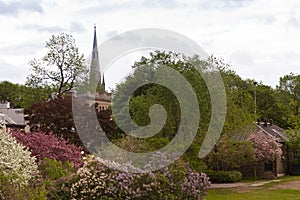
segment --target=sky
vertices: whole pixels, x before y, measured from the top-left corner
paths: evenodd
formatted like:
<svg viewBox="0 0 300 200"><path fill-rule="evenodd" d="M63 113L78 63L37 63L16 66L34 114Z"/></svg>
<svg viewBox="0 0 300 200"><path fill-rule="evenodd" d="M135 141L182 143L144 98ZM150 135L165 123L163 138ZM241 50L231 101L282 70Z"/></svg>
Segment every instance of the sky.
<svg viewBox="0 0 300 200"><path fill-rule="evenodd" d="M79 52L84 54L87 60L92 51L94 23L97 27L98 45L116 35L124 32L142 28L156 28L172 30L188 37L201 46L206 52L222 58L233 66L230 68L243 78L250 78L275 88L279 82L279 78L290 73L300 74L300 1L294 0L193 0L186 1L182 0L112 0L108 1L100 0L24 0L20 1L14 0L0 0L0 21L1 27L0 36L0 81L7 80L16 83L25 83L26 78L30 73L29 61L35 58L41 58L46 54L45 43L52 35L64 32L72 35L75 39ZM112 68L105 73L106 84L111 88L125 76L134 60L138 60L145 52L140 52L122 57L114 63Z"/></svg>

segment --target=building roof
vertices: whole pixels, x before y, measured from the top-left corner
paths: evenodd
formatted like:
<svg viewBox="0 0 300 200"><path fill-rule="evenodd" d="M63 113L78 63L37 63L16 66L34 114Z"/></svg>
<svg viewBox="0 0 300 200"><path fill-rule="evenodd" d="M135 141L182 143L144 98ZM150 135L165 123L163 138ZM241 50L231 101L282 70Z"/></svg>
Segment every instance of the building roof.
<svg viewBox="0 0 300 200"><path fill-rule="evenodd" d="M257 132L260 130L261 130L266 134L272 137L275 137L279 142L283 142L288 139L287 135L285 134L285 130L280 127L275 125L271 123L265 122L261 123L255 123Z"/></svg>
<svg viewBox="0 0 300 200"><path fill-rule="evenodd" d="M245 127L244 131L238 133L233 135L232 138L233 140L238 141L245 141L250 139L250 135L259 131L263 131L266 134L277 139L281 143L288 139L287 135L285 134L285 130L278 126L273 124L272 121L273 120L266 120L263 122L259 120L258 121L258 122L253 123L253 125L248 126L250 127Z"/></svg>
<svg viewBox="0 0 300 200"><path fill-rule="evenodd" d="M0 108L0 120L4 121L4 122L7 127L13 127L20 128L25 127L25 121L24 116L23 109L19 109L5 108Z"/></svg>

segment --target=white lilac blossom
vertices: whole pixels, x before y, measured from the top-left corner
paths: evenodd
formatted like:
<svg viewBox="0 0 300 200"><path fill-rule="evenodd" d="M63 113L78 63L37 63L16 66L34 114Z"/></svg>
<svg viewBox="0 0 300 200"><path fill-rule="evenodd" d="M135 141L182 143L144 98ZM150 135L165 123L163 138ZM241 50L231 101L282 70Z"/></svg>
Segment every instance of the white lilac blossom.
<svg viewBox="0 0 300 200"><path fill-rule="evenodd" d="M160 199L164 200L175 199L186 199L193 200L204 199L210 186L209 178L203 173L199 173L192 170L186 162L182 161L178 161L177 166L165 167L159 170L151 172L141 171L141 173L129 173L130 169L135 168L129 163L125 164L115 163L109 163L109 161L89 156L84 158L84 166L77 171L78 181L72 184L71 191L71 195L72 199L123 199L127 200L131 199L140 200L144 199L153 200ZM168 159L164 154L159 154L152 159L157 161L163 159ZM108 163L124 169L120 171L111 169L106 166ZM153 163L151 160L147 167L152 168Z"/></svg>
<svg viewBox="0 0 300 200"><path fill-rule="evenodd" d="M0 123L0 170L4 175L9 177L13 176L14 177L12 181L18 182L20 184L27 184L30 179L34 176L38 174L38 167L35 161L35 157L31 157L31 152L22 145L16 142L15 138L13 138L5 127L3 123Z"/></svg>

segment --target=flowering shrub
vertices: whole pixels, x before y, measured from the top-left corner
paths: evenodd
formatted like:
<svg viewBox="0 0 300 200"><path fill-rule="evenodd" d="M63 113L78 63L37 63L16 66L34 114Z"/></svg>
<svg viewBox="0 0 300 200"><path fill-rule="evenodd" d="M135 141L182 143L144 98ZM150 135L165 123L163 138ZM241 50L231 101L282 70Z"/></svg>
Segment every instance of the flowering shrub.
<svg viewBox="0 0 300 200"><path fill-rule="evenodd" d="M276 139L266 134L262 131L261 131L252 134L251 133L250 138L253 144L254 152L254 158L255 156L254 163L254 175L256 178L257 174L256 169L258 163L263 162L273 161L283 153L281 147L283 145L276 141Z"/></svg>
<svg viewBox="0 0 300 200"><path fill-rule="evenodd" d="M84 164L84 166L78 170L77 175L81 178L76 183L72 185L71 191L71 195L73 199L100 199L105 194L108 189L110 170L103 165L92 159L88 159Z"/></svg>
<svg viewBox="0 0 300 200"><path fill-rule="evenodd" d="M204 199L210 185L209 178L203 173L198 173L191 170L188 165L182 167L182 163L177 162L169 167L166 167L154 172L135 173L123 172L110 169L92 157L88 157L85 161L84 166L77 171L79 178L77 182L72 185L71 194L72 199L138 199L154 199L152 200L161 199ZM124 166L128 168L128 164Z"/></svg>
<svg viewBox="0 0 300 200"><path fill-rule="evenodd" d="M263 131L259 131L259 132L251 134L251 136L250 137L253 144L254 150L255 160L258 162L274 161L275 160L277 156L281 156L282 155L282 151L281 147L283 145L278 142L277 142L275 138L265 134Z"/></svg>
<svg viewBox="0 0 300 200"><path fill-rule="evenodd" d="M30 179L34 176L38 174L38 168L36 162L36 158L30 156L31 152L22 145L17 143L15 139L9 133L4 126L5 125L0 125L0 170L6 175L15 177L11 181L19 182L21 184L27 184Z"/></svg>
<svg viewBox="0 0 300 200"><path fill-rule="evenodd" d="M208 191L209 185L210 187L209 177L207 177L205 173L199 173L192 171L188 166L187 169L188 171L186 176L181 184L182 193L184 198L182 199L200 199L205 197Z"/></svg>
<svg viewBox="0 0 300 200"><path fill-rule="evenodd" d="M35 161L35 157L30 156L31 152L22 145L17 143L17 141L10 134L2 123L0 123L0 199L46 199L46 193L45 189L43 185L39 180L38 171L38 167Z"/></svg>
<svg viewBox="0 0 300 200"><path fill-rule="evenodd" d="M41 132L27 133L23 133L19 131L12 131L12 136L15 137L18 142L29 148L31 152L31 156L36 157L40 162L44 158L48 158L59 161L65 162L70 161L77 169L83 165L83 159L81 153L81 149L73 144L68 144L66 140L57 138L56 136L51 133L47 135Z"/></svg>

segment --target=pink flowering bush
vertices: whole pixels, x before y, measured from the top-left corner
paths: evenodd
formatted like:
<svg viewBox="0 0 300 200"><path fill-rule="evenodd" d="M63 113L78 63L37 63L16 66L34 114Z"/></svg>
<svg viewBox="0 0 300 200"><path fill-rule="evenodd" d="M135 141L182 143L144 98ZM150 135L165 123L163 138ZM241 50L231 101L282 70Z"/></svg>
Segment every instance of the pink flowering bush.
<svg viewBox="0 0 300 200"><path fill-rule="evenodd" d="M251 134L250 138L253 144L254 152L254 158L255 156L254 163L254 172L256 178L256 165L259 163L264 162L273 161L283 153L281 148L282 144L281 144L273 137L266 134L262 131L259 131L259 132Z"/></svg>
<svg viewBox="0 0 300 200"><path fill-rule="evenodd" d="M58 138L51 133L47 135L47 134L41 132L25 133L18 131L12 131L12 137L16 138L17 142L22 144L28 148L31 152L31 156L36 157L38 161L42 161L45 158L49 158L53 160L62 161L64 164L68 161L72 163L76 169L83 166L83 159L81 153L81 149L73 144L68 144L66 140Z"/></svg>
<svg viewBox="0 0 300 200"><path fill-rule="evenodd" d="M254 150L255 160L258 162L274 161L276 158L277 157L282 155L282 151L281 147L283 145L278 142L277 142L275 138L263 133L263 131L259 131L259 132L251 134L251 136L250 137L253 144Z"/></svg>
<svg viewBox="0 0 300 200"><path fill-rule="evenodd" d="M200 173L192 171L191 168L187 167L187 174L183 181L182 180L181 186L182 192L184 199L197 199L197 196L199 200L200 199L205 197L208 191L208 189L210 185L209 179L206 175L205 173Z"/></svg>

